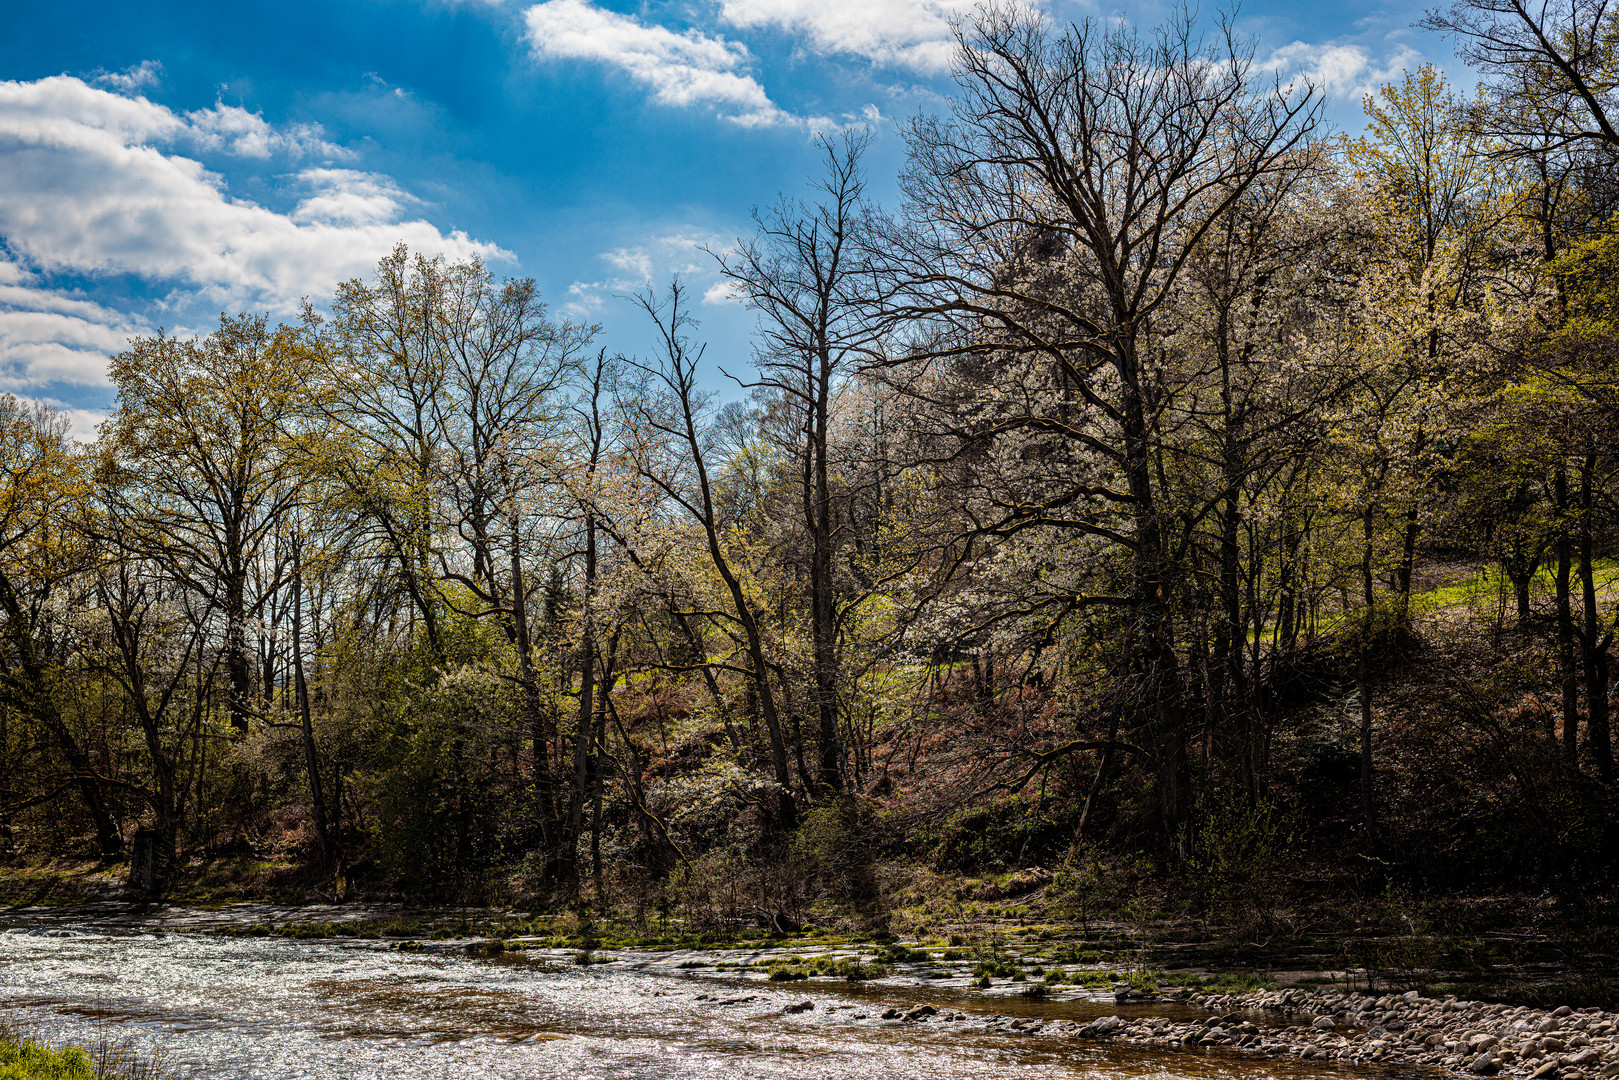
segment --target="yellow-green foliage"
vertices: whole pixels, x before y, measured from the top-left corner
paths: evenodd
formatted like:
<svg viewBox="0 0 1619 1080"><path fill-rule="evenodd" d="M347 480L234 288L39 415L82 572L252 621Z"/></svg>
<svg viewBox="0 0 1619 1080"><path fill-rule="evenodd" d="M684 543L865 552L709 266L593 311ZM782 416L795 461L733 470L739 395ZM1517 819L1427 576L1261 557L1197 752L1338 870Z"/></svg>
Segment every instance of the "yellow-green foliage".
<svg viewBox="0 0 1619 1080"><path fill-rule="evenodd" d="M57 1050L31 1040L0 1038L0 1080L93 1080L96 1075L94 1067L88 1054L80 1048L72 1047Z"/></svg>
<svg viewBox="0 0 1619 1080"><path fill-rule="evenodd" d="M1619 229L1611 229L1600 235L1573 246L1547 267L1563 287L1567 315L1566 332L1612 335L1619 326Z"/></svg>

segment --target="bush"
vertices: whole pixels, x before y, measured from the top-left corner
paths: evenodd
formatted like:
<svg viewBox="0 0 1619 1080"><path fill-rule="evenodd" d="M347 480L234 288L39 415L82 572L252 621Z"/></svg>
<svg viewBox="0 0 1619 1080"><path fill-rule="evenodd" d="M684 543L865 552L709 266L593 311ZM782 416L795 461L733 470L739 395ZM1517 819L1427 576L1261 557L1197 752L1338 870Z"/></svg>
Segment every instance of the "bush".
<svg viewBox="0 0 1619 1080"><path fill-rule="evenodd" d="M389 764L361 777L361 787L374 809L370 826L371 840L380 864L391 876L417 888L442 885L467 870L488 865L498 857L501 807L510 807L482 774L503 731L508 731L517 706L513 689L491 672L470 666L447 673L414 693L385 727L383 760Z"/></svg>
<svg viewBox="0 0 1619 1080"><path fill-rule="evenodd" d="M1294 845L1294 832L1290 821L1270 803L1263 801L1251 805L1241 797L1211 800L1198 815L1194 824L1192 852L1187 862L1188 877L1196 889L1201 910L1213 921L1247 930L1269 922L1283 880L1283 866Z"/></svg>
<svg viewBox="0 0 1619 1080"><path fill-rule="evenodd" d="M810 865L826 894L836 900L849 903L869 903L878 896L875 869L878 854L876 838L877 830L870 805L852 797L844 797L831 805L810 810L803 815L793 842L801 861Z"/></svg>

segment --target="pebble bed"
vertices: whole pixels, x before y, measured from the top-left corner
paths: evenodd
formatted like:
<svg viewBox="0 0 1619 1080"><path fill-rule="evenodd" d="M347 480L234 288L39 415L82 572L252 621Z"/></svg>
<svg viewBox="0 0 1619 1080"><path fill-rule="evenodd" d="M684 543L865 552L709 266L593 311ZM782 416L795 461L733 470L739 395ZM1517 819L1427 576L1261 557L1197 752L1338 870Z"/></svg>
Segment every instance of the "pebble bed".
<svg viewBox="0 0 1619 1080"><path fill-rule="evenodd" d="M1181 1023L1160 1017L1108 1015L1087 1023L993 1016L982 1021L988 1029L1119 1041L1150 1046L1219 1047L1256 1054L1308 1061L1420 1066L1461 1075L1511 1075L1547 1080L1592 1080L1619 1076L1619 1014L1563 1006L1552 1011L1460 1000L1424 998L1415 991L1378 996L1292 989L1239 994L1192 994L1181 1001L1217 1014L1207 1019ZM960 1020L966 1018L926 1006L907 1011L889 1010L881 1018L909 1021ZM1121 996L1121 1003L1141 1004L1135 996Z"/></svg>

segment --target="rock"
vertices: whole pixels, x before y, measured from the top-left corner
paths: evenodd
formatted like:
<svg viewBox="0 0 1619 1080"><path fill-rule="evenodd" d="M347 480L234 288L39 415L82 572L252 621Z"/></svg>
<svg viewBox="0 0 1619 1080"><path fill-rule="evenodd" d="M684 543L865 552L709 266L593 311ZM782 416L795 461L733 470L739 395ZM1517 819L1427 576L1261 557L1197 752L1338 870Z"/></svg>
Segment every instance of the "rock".
<svg viewBox="0 0 1619 1080"><path fill-rule="evenodd" d="M1313 1029L1323 1031L1335 1029L1336 1023L1331 1016L1324 1015L1316 1018L1311 1025Z"/></svg>
<svg viewBox="0 0 1619 1080"><path fill-rule="evenodd" d="M790 1004L785 1007L783 1011L790 1014L796 1014L806 1012L814 1009L814 1003L808 999L800 1003Z"/></svg>
<svg viewBox="0 0 1619 1080"><path fill-rule="evenodd" d="M1601 1058L1601 1051L1596 1048L1588 1048L1569 1058L1567 1065L1581 1067L1597 1063Z"/></svg>
<svg viewBox="0 0 1619 1080"><path fill-rule="evenodd" d="M890 1020L900 1018L902 1014L898 1009L890 1007L881 1014L881 1019Z"/></svg>
<svg viewBox="0 0 1619 1080"><path fill-rule="evenodd" d="M1560 1018L1566 1016L1571 1015L1573 1011L1571 1007L1564 1005L1552 1011L1551 1016L1556 1018Z"/></svg>
<svg viewBox="0 0 1619 1080"><path fill-rule="evenodd" d="M1542 1080L1555 1072L1561 1067L1557 1061L1553 1060L1543 1064L1534 1071L1531 1075L1531 1080Z"/></svg>
<svg viewBox="0 0 1619 1080"><path fill-rule="evenodd" d="M904 1014L904 1020L913 1022L929 1016L935 1015L938 1011L934 1006L925 1004L917 1007Z"/></svg>
<svg viewBox="0 0 1619 1080"><path fill-rule="evenodd" d="M1478 1074L1492 1074L1498 1070L1498 1066L1490 1052L1486 1051L1477 1055L1467 1066L1467 1071Z"/></svg>

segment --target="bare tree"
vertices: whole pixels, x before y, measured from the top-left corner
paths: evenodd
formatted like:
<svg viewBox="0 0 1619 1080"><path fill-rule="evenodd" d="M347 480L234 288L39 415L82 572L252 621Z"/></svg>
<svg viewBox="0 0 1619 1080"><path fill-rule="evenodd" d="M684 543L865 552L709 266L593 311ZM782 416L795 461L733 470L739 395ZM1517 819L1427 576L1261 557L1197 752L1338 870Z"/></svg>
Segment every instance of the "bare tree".
<svg viewBox="0 0 1619 1080"><path fill-rule="evenodd" d="M662 388L660 398L639 404L636 420L650 433L662 437L637 448L637 470L701 530L709 559L724 585L731 605L725 616L741 630L749 665L743 673L749 678L769 738L773 771L782 793L782 816L789 825L794 816L786 746L761 623L728 556L709 472L705 442L705 398L695 385L704 347L693 345L689 335L695 324L684 303L684 285L676 278L663 300L648 292L634 297L658 330L661 354L654 363L630 362Z"/></svg>
<svg viewBox="0 0 1619 1080"><path fill-rule="evenodd" d="M1430 9L1420 26L1453 37L1460 56L1489 77L1489 132L1512 146L1540 151L1593 142L1619 148L1619 37L1619 9L1609 0L1459 0L1446 9Z"/></svg>
<svg viewBox="0 0 1619 1080"><path fill-rule="evenodd" d="M762 379L752 385L767 388L783 398L797 423L798 482L804 528L810 542L808 585L812 650L812 677L819 752L817 783L834 792L844 786L839 735L840 635L834 560L843 528L834 499L834 466L828 457L833 401L852 370L880 358L883 328L874 315L881 285L864 238L870 212L864 204L861 159L871 140L868 132L846 132L840 139L819 139L826 167L813 204L785 198L768 213L754 215L758 230L754 238L717 255L721 270L760 318L756 360Z"/></svg>

